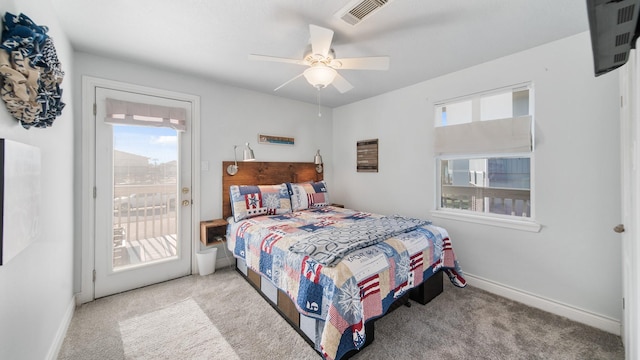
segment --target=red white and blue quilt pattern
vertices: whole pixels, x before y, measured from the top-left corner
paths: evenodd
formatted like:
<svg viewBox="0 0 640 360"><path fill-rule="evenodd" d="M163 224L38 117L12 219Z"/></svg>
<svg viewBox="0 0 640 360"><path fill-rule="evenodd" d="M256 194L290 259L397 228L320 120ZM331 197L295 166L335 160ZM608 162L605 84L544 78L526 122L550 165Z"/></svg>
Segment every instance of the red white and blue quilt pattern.
<svg viewBox="0 0 640 360"><path fill-rule="evenodd" d="M453 284L462 288L466 285L452 248L451 242L445 229L424 222L407 232L397 233L372 245L354 250L343 255L343 259L333 266L324 265L310 254L293 252L288 249L314 234L345 229L354 224L379 221L385 216L329 206L279 215L255 217L238 222L231 221L227 231L227 245L236 257L244 259L248 267L265 277L290 297L302 314L319 319L322 326L321 336L315 340L315 347L327 359L338 359L351 350L361 348L366 338L364 322L384 315L394 301L441 269L445 270Z"/></svg>

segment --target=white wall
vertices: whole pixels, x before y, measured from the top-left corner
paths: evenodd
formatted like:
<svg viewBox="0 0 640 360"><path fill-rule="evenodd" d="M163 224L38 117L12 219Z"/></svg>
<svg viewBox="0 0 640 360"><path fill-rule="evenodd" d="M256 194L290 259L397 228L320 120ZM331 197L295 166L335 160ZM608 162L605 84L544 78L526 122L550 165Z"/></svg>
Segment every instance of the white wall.
<svg viewBox="0 0 640 360"><path fill-rule="evenodd" d="M89 54L75 52L76 116L76 146L80 148L82 122L92 120L82 119L80 99L81 77L85 75L150 87L192 94L200 96L201 111L200 160L208 163L209 170L201 172L201 195L199 203L201 220L220 218L222 214L222 161L234 160L233 146L250 142L258 161L281 161L312 162L317 149L330 160L332 156L332 118L330 109L323 109L323 116L319 119L317 105L295 101L220 84L212 80L193 77ZM257 144L258 133L295 137L295 146ZM75 231L78 235L75 252L76 265L74 282L76 291L81 291L80 278L82 242L80 238L82 224L78 224ZM331 180L331 167L326 167L325 179ZM76 180L80 182L82 169L77 165ZM79 198L77 200L77 217L81 214ZM76 154L76 164L81 164L80 154ZM218 258L224 258L224 252L218 251Z"/></svg>
<svg viewBox="0 0 640 360"><path fill-rule="evenodd" d="M75 304L72 291L73 243L73 125L72 109L73 77L72 49L61 29L48 1L28 0L0 0L0 13L3 17L6 11L15 14L24 13L39 25L48 25L49 34L54 40L58 55L66 75L62 85L63 97L66 107L50 128L25 130L7 111L4 102L0 100L0 137L36 146L41 149L42 175L42 197L40 227L41 238L29 246L17 256L4 265L0 266L0 344L0 359L44 359L54 356L63 336Z"/></svg>
<svg viewBox="0 0 640 360"><path fill-rule="evenodd" d="M536 299L558 305L566 311L577 310L587 317L594 314L596 325L613 332L621 317L621 254L620 237L611 230L620 220L619 105L618 76L617 72L594 78L589 33L574 36L353 104L334 109L333 158L334 182L340 185L334 192L336 200L349 207L383 213L398 213L428 219L435 206L435 187L433 142L434 102L532 80L535 91L535 127L536 145L534 167L536 221L542 225L540 233L534 233L449 220L434 221L448 229L463 270L468 274ZM355 168L355 141L379 137L380 173L356 173Z"/></svg>

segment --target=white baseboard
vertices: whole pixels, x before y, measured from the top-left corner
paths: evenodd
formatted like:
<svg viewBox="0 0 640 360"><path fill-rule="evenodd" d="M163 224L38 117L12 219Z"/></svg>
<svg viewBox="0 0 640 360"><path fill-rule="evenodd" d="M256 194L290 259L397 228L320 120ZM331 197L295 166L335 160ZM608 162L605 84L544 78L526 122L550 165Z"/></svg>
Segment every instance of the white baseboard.
<svg viewBox="0 0 640 360"><path fill-rule="evenodd" d="M545 311L554 314L565 317L574 321L582 323L616 335L621 335L621 321L611 318L553 300L549 299L495 282L465 272L464 276L468 283L473 286L495 294Z"/></svg>
<svg viewBox="0 0 640 360"><path fill-rule="evenodd" d="M67 309L61 322L56 333L54 340L51 345L48 353L46 359L51 360L56 360L64 340L71 321L75 310L76 304L76 299L73 295L69 302Z"/></svg>

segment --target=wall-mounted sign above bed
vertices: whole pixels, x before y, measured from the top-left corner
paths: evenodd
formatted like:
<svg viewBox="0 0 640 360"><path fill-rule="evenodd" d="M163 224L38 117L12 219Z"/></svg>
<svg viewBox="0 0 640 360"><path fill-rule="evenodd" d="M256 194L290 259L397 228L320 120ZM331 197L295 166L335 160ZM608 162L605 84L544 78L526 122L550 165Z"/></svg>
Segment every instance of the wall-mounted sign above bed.
<svg viewBox="0 0 640 360"><path fill-rule="evenodd" d="M61 100L62 94L61 84L64 76L52 38L47 35L48 30L47 26L39 26L23 13L17 16L7 12L4 17L2 40L0 44L0 73L2 80L1 98L5 101L8 110L20 123L26 129L32 127L45 128L51 126L56 117L60 115L65 105Z"/></svg>
<svg viewBox="0 0 640 360"><path fill-rule="evenodd" d="M280 136L276 136L260 134L258 136L258 142L264 144L269 144L290 145L294 145L296 140L292 137Z"/></svg>
<svg viewBox="0 0 640 360"><path fill-rule="evenodd" d="M357 141L357 172L378 172L378 139L371 139L367 140Z"/></svg>

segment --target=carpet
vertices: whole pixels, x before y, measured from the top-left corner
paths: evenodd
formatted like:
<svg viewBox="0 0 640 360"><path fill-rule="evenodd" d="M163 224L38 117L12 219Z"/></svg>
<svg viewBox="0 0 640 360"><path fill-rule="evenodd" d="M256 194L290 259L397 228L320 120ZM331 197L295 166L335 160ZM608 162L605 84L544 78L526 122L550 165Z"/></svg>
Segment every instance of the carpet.
<svg viewBox="0 0 640 360"><path fill-rule="evenodd" d="M189 298L185 300L155 311L128 319L119 322L120 330L126 359L240 359L232 348L207 316L193 299Z"/></svg>
<svg viewBox="0 0 640 360"><path fill-rule="evenodd" d="M103 298L80 306L76 309L57 360L106 360L141 359L156 360L170 357L174 359L317 360L322 359L258 293L233 269L217 269L214 274L206 276L190 276ZM445 278L443 293L426 305L413 304L410 308L402 306L389 315L376 321L375 341L351 360L421 359L481 360L624 360L624 350L620 337L506 299L471 286L464 289L456 288ZM131 335L135 330L140 331L139 335Z"/></svg>

